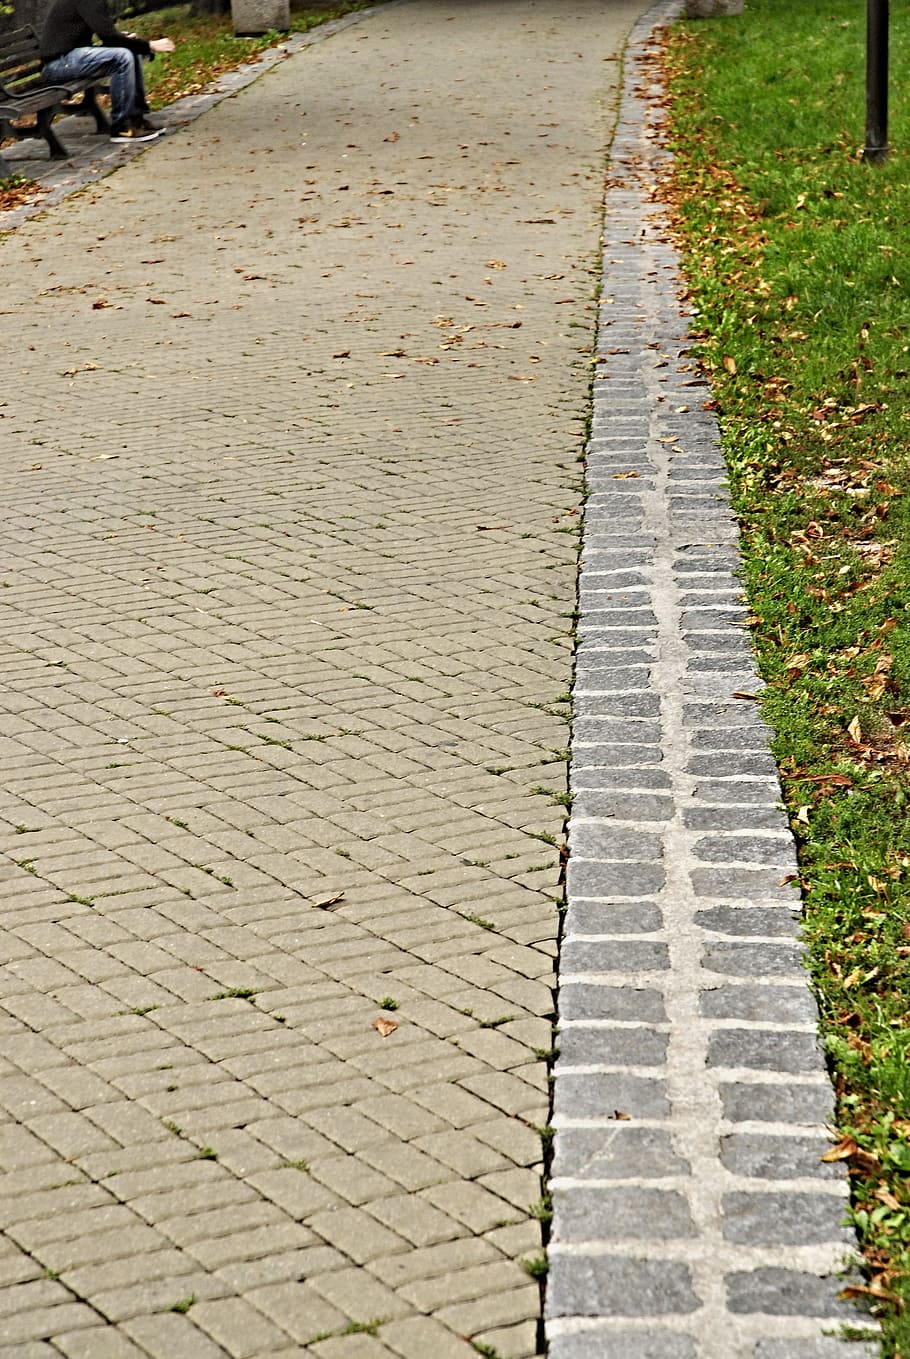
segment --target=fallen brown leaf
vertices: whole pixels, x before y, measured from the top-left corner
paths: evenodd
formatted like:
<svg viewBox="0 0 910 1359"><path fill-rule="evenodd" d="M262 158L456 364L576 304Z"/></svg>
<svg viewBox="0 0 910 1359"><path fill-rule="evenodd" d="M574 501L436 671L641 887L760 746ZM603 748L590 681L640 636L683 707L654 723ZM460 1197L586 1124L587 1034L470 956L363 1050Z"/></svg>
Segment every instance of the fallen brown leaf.
<svg viewBox="0 0 910 1359"><path fill-rule="evenodd" d="M340 891L336 893L314 901L311 904L313 908L323 909L327 909L340 902L344 899L344 891Z"/></svg>

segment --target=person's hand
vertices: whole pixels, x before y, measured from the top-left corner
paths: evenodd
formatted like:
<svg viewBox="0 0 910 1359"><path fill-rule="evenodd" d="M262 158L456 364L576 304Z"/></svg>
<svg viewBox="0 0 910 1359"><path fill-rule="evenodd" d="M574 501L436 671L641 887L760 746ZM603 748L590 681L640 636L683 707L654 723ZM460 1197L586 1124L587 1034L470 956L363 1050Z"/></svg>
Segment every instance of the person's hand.
<svg viewBox="0 0 910 1359"><path fill-rule="evenodd" d="M149 45L154 52L163 54L168 53L173 53L175 50L175 43L169 38L168 37L151 40Z"/></svg>

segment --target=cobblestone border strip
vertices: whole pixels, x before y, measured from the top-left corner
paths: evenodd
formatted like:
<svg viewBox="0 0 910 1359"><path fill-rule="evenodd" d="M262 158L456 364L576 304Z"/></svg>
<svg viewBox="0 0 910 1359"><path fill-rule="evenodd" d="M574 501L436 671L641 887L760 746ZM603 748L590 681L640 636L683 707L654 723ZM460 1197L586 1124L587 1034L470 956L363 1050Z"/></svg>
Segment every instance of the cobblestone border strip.
<svg viewBox="0 0 910 1359"><path fill-rule="evenodd" d="M631 34L605 219L604 274L581 580L566 921L562 947L547 1327L551 1359L849 1359L872 1359L878 1344L845 1345L839 1328L864 1320L837 1296L856 1243L844 1223L847 1193L842 1171L822 1163L834 1101L816 1036L817 1014L801 965L795 857L766 729L749 697L757 686L738 581L737 533L727 497L716 421L703 407L707 390L686 355L686 318L681 314L679 268L655 194L655 180L666 157L647 53L656 27L676 16L679 6L661 2Z"/></svg>
<svg viewBox="0 0 910 1359"><path fill-rule="evenodd" d="M43 187L40 196L0 214L0 233L14 229L30 218L105 177L134 157L149 152L156 143L143 143L136 146L112 145L106 137L100 139L85 119L73 116L64 120L60 129L63 140L72 153L65 162L46 160L43 143L40 163L20 152L21 143L4 151L4 173L27 173ZM255 59L219 76L197 94L188 95L155 112L156 121L170 132L178 130L258 79L280 61L330 37L346 28L406 0L380 0L380 3L327 22L305 32L295 33L263 52Z"/></svg>

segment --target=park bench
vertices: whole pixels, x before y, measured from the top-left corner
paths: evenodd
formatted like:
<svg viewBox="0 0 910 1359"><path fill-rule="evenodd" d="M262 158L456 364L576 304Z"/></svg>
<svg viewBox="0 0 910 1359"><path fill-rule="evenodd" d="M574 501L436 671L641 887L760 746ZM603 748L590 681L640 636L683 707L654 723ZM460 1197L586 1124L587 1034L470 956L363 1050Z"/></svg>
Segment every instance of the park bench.
<svg viewBox="0 0 910 1359"><path fill-rule="evenodd" d="M10 138L21 139L41 136L47 144L52 159L66 159L69 154L53 128L53 119L63 103L82 93L82 102L74 112L92 114L99 135L110 131L109 120L97 103L96 92L99 80L74 80L52 84L43 79L38 36L31 26L0 34L0 141ZM34 116L34 122L22 126L21 120ZM0 156L0 173L9 168Z"/></svg>

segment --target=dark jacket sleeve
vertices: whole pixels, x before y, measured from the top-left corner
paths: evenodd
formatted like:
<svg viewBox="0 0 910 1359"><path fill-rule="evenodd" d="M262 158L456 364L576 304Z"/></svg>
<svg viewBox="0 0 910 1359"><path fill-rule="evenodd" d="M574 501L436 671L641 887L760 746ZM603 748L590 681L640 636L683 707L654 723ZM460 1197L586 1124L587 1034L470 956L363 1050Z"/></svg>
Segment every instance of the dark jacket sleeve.
<svg viewBox="0 0 910 1359"><path fill-rule="evenodd" d="M148 57L152 56L152 50L146 39L132 38L118 30L104 0L76 0L76 7L83 20L100 39L104 45L126 48L137 55Z"/></svg>

